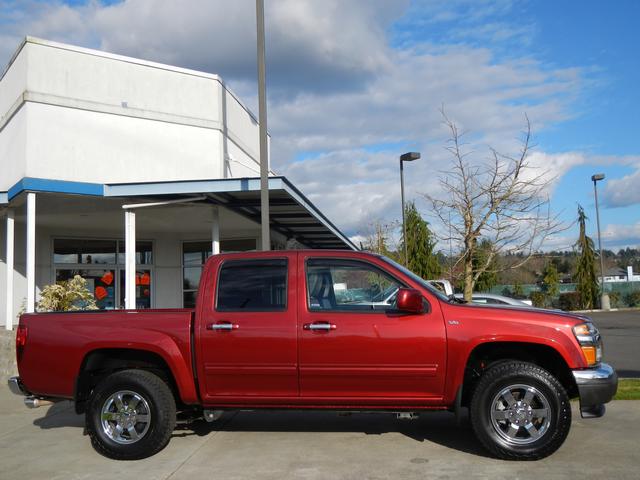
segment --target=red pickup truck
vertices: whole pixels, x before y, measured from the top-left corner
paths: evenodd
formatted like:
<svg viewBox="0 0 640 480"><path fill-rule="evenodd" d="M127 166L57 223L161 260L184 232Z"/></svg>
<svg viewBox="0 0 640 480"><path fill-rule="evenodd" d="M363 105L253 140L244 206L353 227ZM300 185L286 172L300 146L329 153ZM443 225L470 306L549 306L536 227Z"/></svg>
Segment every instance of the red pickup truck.
<svg viewBox="0 0 640 480"><path fill-rule="evenodd" d="M468 406L472 425L480 442L498 458L539 459L552 453L565 441L571 424L570 398L579 397L582 416L601 416L617 389L617 374L602 359L601 335L587 317L540 309L464 304L441 293L407 269L382 256L350 251L301 250L214 255L204 267L195 309L24 314L17 330L17 357L20 376L8 381L13 392L24 395L28 407L60 399L73 399L77 412L86 414L86 430L98 452L115 459L142 458L156 453L168 443L179 413L214 421L227 409L320 409L392 412L407 418L428 410L449 410L456 413Z"/></svg>

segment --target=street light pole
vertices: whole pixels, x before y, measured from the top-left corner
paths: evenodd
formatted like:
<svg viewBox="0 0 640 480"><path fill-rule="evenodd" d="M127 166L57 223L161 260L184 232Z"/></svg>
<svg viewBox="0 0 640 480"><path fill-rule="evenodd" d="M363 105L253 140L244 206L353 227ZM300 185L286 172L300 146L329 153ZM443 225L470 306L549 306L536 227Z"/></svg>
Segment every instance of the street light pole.
<svg viewBox="0 0 640 480"><path fill-rule="evenodd" d="M259 112L260 188L261 222L261 228L262 250L266 251L270 250L269 188L268 185L268 173L269 169L268 160L267 127L267 118L265 50L264 2L264 0L256 0L257 40L258 82Z"/></svg>
<svg viewBox="0 0 640 480"><path fill-rule="evenodd" d="M401 191L402 213L403 238L404 250L404 263L408 268L408 255L407 240L405 207L404 184L403 166L403 162L408 161L412 161L417 160L421 158L420 152L408 152L401 155L400 158L400 169Z"/></svg>
<svg viewBox="0 0 640 480"><path fill-rule="evenodd" d="M598 240L600 256L601 278L601 310L610 310L610 301L608 296L605 292L604 285L604 263L602 246L601 239L601 234L599 214L599 210L597 188L597 182L603 180L606 176L602 173L592 175L591 179L594 185L594 190L598 236Z"/></svg>

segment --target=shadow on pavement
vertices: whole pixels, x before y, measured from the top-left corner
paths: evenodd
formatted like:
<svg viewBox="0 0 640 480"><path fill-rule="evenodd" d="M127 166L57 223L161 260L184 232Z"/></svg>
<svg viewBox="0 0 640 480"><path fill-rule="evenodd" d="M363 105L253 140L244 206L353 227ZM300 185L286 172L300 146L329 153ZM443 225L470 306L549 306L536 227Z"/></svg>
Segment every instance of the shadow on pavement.
<svg viewBox="0 0 640 480"><path fill-rule="evenodd" d="M213 432L309 432L361 432L367 435L379 435L396 432L418 442L431 442L472 455L490 457L476 439L466 415L464 416L460 426L457 426L454 415L444 412L425 412L417 420L399 420L392 414L372 414L356 413L346 416L339 415L334 412L320 412L314 411L300 412L263 411L261 412L248 412L226 413L218 422L210 423L200 420L190 423L178 425L173 435L174 438L194 435L205 436Z"/></svg>
<svg viewBox="0 0 640 480"><path fill-rule="evenodd" d="M177 438L192 436L206 436L214 432L304 432L344 432L363 433L367 435L380 435L388 433L399 433L417 442L430 442L473 455L485 457L489 456L476 439L472 431L467 415L463 415L461 425L457 427L454 415L446 412L424 412L417 420L399 420L392 414L381 413L377 414L355 413L348 415L340 415L335 412L311 411L257 411L253 412L228 412L218 421L211 423L200 420L189 422L182 422L177 425L172 437ZM46 414L32 423L43 429L63 428L68 427L84 428L84 416L75 413L72 401L62 401L54 404L46 410Z"/></svg>
<svg viewBox="0 0 640 480"><path fill-rule="evenodd" d="M74 410L73 402L69 401L59 401L50 406L43 417L34 420L33 424L43 429L47 429L69 427L73 427L84 428L84 416L76 414Z"/></svg>

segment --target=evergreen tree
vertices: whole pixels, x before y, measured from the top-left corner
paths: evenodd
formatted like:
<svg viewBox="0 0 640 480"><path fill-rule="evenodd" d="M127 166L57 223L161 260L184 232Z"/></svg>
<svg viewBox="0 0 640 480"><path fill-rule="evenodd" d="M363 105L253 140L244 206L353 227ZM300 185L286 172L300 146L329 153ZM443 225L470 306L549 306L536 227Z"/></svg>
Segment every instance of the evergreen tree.
<svg viewBox="0 0 640 480"><path fill-rule="evenodd" d="M559 274L557 269L554 263L549 263L545 268L544 272L543 283L543 291L548 297L552 298L558 295L559 291Z"/></svg>
<svg viewBox="0 0 640 480"><path fill-rule="evenodd" d="M580 295L581 307L587 309L594 308L598 294L598 283L596 273L596 257L594 243L592 239L586 235L586 222L587 218L582 207L579 204L578 211L579 237L576 246L579 252L579 255L576 267L576 273L577 291Z"/></svg>
<svg viewBox="0 0 640 480"><path fill-rule="evenodd" d="M405 215L407 238L407 253L408 255L407 268L415 273L425 279L434 279L440 277L442 269L435 251L435 240L433 235L429 228L428 223L421 216L417 210L414 202L409 202L405 208ZM403 244L400 251L403 251L405 238L402 238Z"/></svg>
<svg viewBox="0 0 640 480"><path fill-rule="evenodd" d="M491 241L487 239L484 239L479 242L474 252L473 265L473 272L482 271L475 283L475 290L479 292L489 292L492 287L496 285L498 281L497 275L498 267L496 255L491 256L493 245Z"/></svg>

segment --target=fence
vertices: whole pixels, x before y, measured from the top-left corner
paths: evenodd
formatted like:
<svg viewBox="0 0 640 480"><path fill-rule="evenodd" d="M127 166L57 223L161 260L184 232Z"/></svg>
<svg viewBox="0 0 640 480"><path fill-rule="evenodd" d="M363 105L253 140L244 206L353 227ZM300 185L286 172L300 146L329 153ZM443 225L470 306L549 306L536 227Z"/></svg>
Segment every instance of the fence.
<svg viewBox="0 0 640 480"><path fill-rule="evenodd" d="M605 282L605 291L609 294L612 308L636 307L640 306L640 282ZM541 285L535 284L523 284L518 286L514 285L497 285L490 289L490 293L512 297L516 295L514 293L518 287L526 298L531 298L532 293L541 291ZM576 292L577 284L573 283L559 284L559 294L552 298L551 302L557 305L560 294L572 292Z"/></svg>

